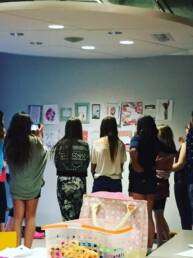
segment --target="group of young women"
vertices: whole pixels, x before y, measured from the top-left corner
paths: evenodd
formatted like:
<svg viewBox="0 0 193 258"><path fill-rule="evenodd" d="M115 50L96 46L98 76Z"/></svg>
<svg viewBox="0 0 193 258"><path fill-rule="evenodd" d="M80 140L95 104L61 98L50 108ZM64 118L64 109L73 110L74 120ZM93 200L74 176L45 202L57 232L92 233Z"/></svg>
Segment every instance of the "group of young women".
<svg viewBox="0 0 193 258"><path fill-rule="evenodd" d="M66 122L64 137L57 142L51 151L57 171L57 196L60 209L63 220L69 220L78 218L82 204L83 194L86 193L86 180L89 163L91 163L91 171L94 179L92 192L101 191L122 192L122 180L123 166L126 159L126 151L124 143L119 139L116 121L114 117L106 117L101 122L99 139L94 142L90 152L88 143L83 140L83 134L81 122L78 118L70 119ZM44 184L43 173L48 155L48 151L44 148L41 137L42 133L41 128L37 130L36 135L31 133L31 127L32 123L28 114L22 113L16 113L12 119L4 141L4 151L5 155L4 159L8 164L11 176L11 192L13 197L14 209L14 227L18 236L18 244L20 244L21 238L21 228L22 222L25 218L25 234L24 243L27 247L31 247L33 235L35 227L35 216L37 207L38 199L41 193L41 188ZM128 193L135 199L147 201L148 217L148 248L152 247L154 236L154 224L152 215L153 207L156 211L156 206L164 210L165 202L167 195L160 196L155 200L156 193L159 183L168 186L168 177L163 173L163 170L171 171L175 150L175 146L159 135L154 119L150 116L144 116L138 120L136 134L131 140L130 146L129 185ZM158 218L163 217L163 214L157 216Z"/></svg>

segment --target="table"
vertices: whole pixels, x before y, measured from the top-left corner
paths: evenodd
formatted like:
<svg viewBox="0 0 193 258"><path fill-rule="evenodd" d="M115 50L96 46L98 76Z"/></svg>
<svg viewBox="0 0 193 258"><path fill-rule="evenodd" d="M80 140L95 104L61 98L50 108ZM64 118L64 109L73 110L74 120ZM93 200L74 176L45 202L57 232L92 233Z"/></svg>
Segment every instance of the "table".
<svg viewBox="0 0 193 258"><path fill-rule="evenodd" d="M193 244L193 231L191 230L182 230L176 235L160 247L151 253L148 257L149 258L183 258L182 256L176 255L177 253L185 251L189 249L188 244ZM184 256L184 258L186 257L190 258L188 256Z"/></svg>

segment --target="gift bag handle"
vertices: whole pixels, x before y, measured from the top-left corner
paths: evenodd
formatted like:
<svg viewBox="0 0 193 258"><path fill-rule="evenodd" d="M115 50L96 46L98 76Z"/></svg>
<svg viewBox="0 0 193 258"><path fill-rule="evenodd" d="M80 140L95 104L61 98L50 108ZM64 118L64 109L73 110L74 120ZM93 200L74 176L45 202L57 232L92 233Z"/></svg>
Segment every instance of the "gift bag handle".
<svg viewBox="0 0 193 258"><path fill-rule="evenodd" d="M136 210L137 206L133 205L125 204L127 212L126 213L122 218L119 224L114 227L114 230L117 230L123 227L128 220L131 215ZM101 224L100 226L97 220L97 213L99 209L102 205L101 203L96 203L92 205L91 208L92 215L92 219L94 226L99 227L101 227Z"/></svg>

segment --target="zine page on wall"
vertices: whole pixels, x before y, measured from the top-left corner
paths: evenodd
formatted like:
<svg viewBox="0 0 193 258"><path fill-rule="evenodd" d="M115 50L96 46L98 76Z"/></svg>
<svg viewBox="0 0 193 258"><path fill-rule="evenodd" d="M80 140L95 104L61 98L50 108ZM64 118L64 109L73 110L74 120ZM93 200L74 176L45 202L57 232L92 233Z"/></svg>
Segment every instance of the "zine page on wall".
<svg viewBox="0 0 193 258"><path fill-rule="evenodd" d="M156 102L156 120L159 121L170 121L172 120L173 110L173 100L169 99L158 99Z"/></svg>
<svg viewBox="0 0 193 258"><path fill-rule="evenodd" d="M57 126L49 125L45 125L45 127L43 139L44 143L48 149L50 149L56 144L60 137L60 132L58 127Z"/></svg>

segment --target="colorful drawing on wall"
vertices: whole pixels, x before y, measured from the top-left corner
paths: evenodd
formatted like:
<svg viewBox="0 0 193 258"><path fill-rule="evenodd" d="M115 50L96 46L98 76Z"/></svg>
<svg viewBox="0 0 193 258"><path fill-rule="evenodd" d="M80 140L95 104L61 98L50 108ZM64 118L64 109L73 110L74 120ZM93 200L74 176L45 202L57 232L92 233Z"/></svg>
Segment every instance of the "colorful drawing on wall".
<svg viewBox="0 0 193 258"><path fill-rule="evenodd" d="M142 116L143 112L143 102L139 101L140 102L128 102L122 103L121 108L121 122L123 126L134 125L136 125L138 119Z"/></svg>
<svg viewBox="0 0 193 258"><path fill-rule="evenodd" d="M121 107L119 103L108 103L107 106L107 116L111 116L115 118L117 122L117 125L120 125L120 113Z"/></svg>
<svg viewBox="0 0 193 258"><path fill-rule="evenodd" d="M83 134L83 139L84 141L88 141L88 131L85 131L84 129Z"/></svg>
<svg viewBox="0 0 193 258"><path fill-rule="evenodd" d="M90 104L88 103L75 103L75 116L79 118L83 124L87 124L89 123L90 109Z"/></svg>
<svg viewBox="0 0 193 258"><path fill-rule="evenodd" d="M144 106L144 110L143 115L150 116L152 116L155 120L156 114L156 105L152 104L148 104Z"/></svg>
<svg viewBox="0 0 193 258"><path fill-rule="evenodd" d="M59 122L59 118L58 105L56 104L52 104L54 105L44 105L43 108L43 123L46 124L58 124Z"/></svg>
<svg viewBox="0 0 193 258"><path fill-rule="evenodd" d="M60 121L66 121L70 118L72 117L72 108L68 107L64 107L60 108Z"/></svg>
<svg viewBox="0 0 193 258"><path fill-rule="evenodd" d="M31 119L34 125L35 124L40 124L41 122L42 110L42 106L40 105L29 105L28 108L28 112Z"/></svg>
<svg viewBox="0 0 193 258"><path fill-rule="evenodd" d="M164 121L170 121L172 120L173 108L173 100L169 99L158 99L156 102L156 120L161 121L159 120Z"/></svg>
<svg viewBox="0 0 193 258"><path fill-rule="evenodd" d="M100 111L101 109L100 104L92 104L92 119L100 119Z"/></svg>

